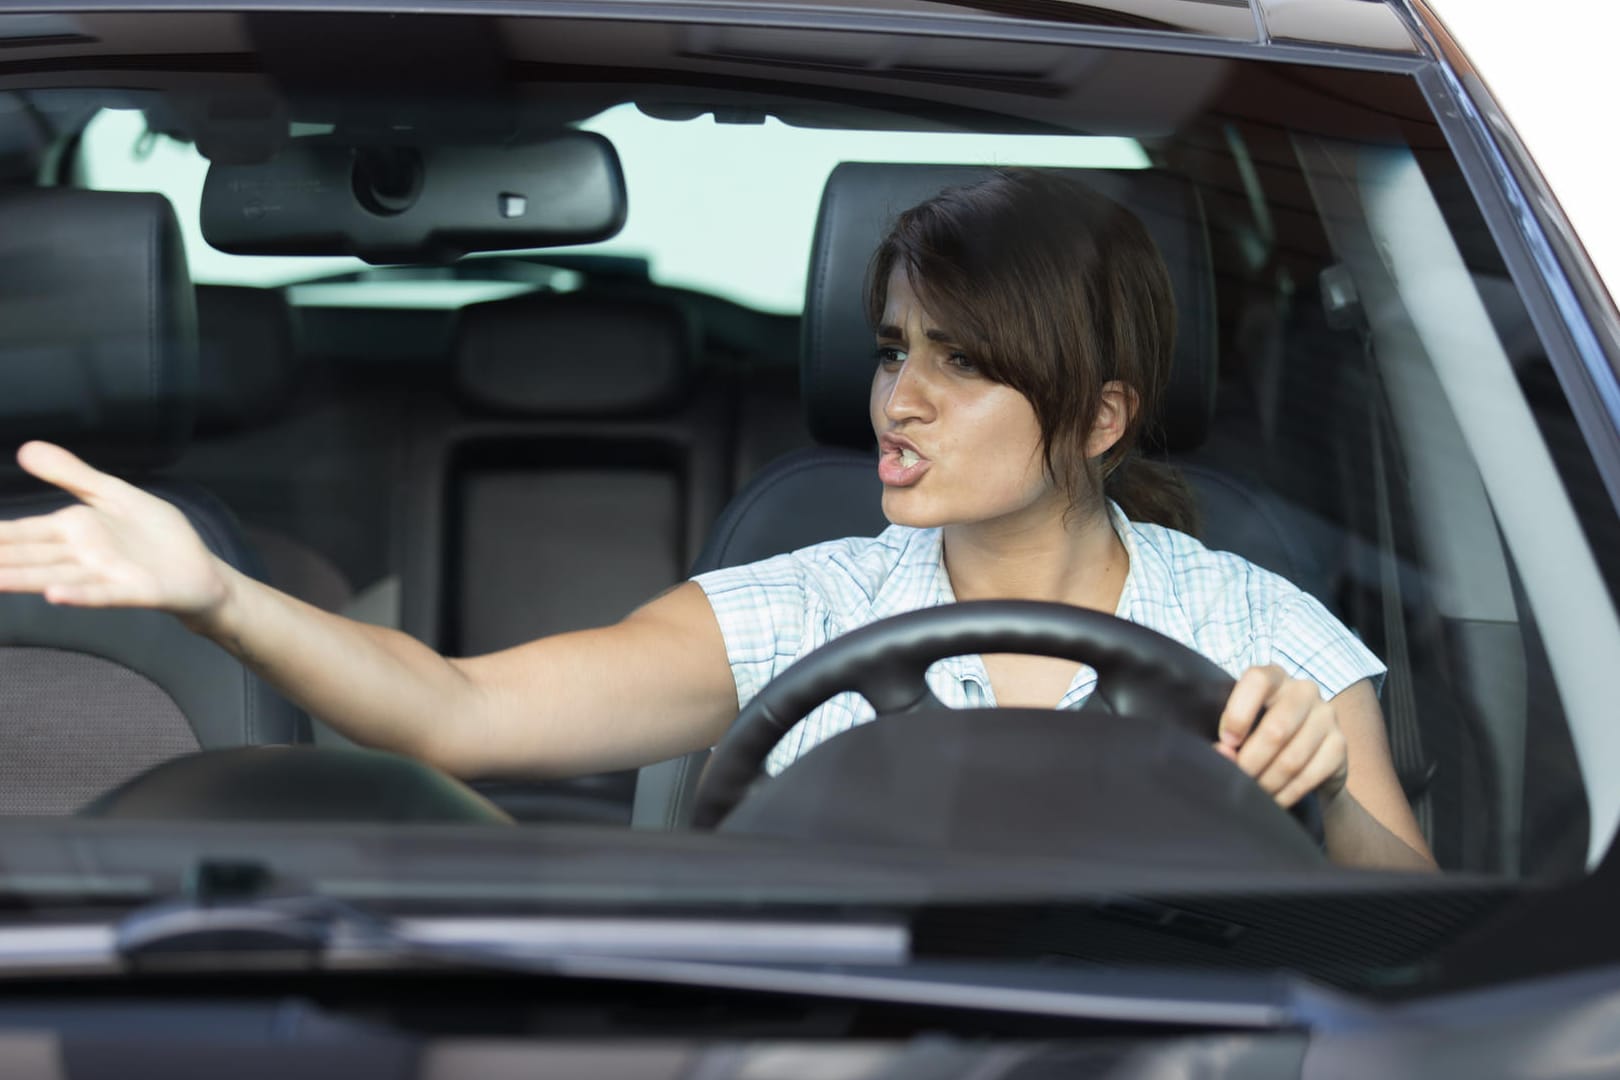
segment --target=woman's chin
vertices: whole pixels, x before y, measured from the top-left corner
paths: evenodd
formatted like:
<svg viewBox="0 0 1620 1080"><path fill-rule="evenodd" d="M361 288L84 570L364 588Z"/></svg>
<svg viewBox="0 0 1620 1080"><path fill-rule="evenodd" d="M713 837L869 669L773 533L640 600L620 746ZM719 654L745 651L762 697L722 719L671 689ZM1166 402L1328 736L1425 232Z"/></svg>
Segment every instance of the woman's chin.
<svg viewBox="0 0 1620 1080"><path fill-rule="evenodd" d="M912 488L885 487L882 497L882 511L891 524L914 528L928 528L941 526L948 523L935 507L930 506L930 501L919 497Z"/></svg>

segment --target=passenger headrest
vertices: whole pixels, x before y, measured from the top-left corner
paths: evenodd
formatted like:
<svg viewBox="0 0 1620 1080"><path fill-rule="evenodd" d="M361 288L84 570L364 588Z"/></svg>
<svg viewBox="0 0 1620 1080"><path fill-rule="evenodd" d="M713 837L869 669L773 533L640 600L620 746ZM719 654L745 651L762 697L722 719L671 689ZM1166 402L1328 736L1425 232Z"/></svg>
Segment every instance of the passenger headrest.
<svg viewBox="0 0 1620 1080"><path fill-rule="evenodd" d="M296 392L301 366L294 348L292 311L282 290L232 286L197 286L196 291L199 360L196 421L199 431L224 432L254 427L272 421L283 411Z"/></svg>
<svg viewBox="0 0 1620 1080"><path fill-rule="evenodd" d="M652 412L676 405L685 396L695 342L694 329L679 308L648 299L546 293L473 305L461 310L457 338L456 375L461 394L469 403L483 408L534 415L622 415Z"/></svg>
<svg viewBox="0 0 1620 1080"><path fill-rule="evenodd" d="M168 201L160 195L60 189L19 189L0 193L0 389L0 438L6 463L19 443L36 437L61 442L103 467L147 469L171 462L183 449L192 427L196 373L194 300L178 225Z"/></svg>
<svg viewBox="0 0 1620 1080"><path fill-rule="evenodd" d="M865 315L863 292L870 258L897 215L946 188L972 184L994 175L992 168L971 166L845 163L834 169L825 187L813 243L803 326L801 382L810 429L819 442L864 449L873 441L867 406L873 367L873 334ZM1140 218L1168 266L1178 308L1178 329L1171 382L1162 419L1163 443L1170 450L1190 449L1203 442L1213 413L1217 355L1213 276L1202 206L1195 190L1183 178L1151 170L1055 169L1125 206Z"/></svg>

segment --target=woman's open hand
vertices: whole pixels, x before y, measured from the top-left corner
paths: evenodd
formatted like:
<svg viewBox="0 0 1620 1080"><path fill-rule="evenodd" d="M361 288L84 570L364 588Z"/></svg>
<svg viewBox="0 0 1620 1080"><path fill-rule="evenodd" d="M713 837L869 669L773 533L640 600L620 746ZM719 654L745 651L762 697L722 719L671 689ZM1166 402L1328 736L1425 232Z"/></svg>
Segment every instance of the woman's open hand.
<svg viewBox="0 0 1620 1080"><path fill-rule="evenodd" d="M187 617L202 616L223 602L227 589L225 574L183 514L174 506L119 479L98 471L62 447L38 441L25 444L18 452L18 462L27 472L76 496L81 503L45 515L0 522L0 592L38 593L54 604L94 607L148 607Z"/></svg>
<svg viewBox="0 0 1620 1080"><path fill-rule="evenodd" d="M1327 801L1344 789L1348 774L1347 741L1340 729L1333 704L1322 700L1315 682L1291 678L1281 668L1273 665L1249 668L1236 683L1221 718L1216 749L1250 776L1283 807L1290 807L1314 790Z"/></svg>

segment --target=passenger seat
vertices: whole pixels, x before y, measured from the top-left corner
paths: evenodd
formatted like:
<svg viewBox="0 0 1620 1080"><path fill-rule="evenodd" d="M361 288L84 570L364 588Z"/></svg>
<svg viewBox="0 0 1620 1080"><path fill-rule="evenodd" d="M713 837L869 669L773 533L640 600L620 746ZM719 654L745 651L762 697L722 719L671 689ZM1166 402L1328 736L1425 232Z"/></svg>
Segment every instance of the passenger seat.
<svg viewBox="0 0 1620 1080"><path fill-rule="evenodd" d="M181 452L190 433L195 402L195 313L178 224L167 201L158 195L29 188L0 194L0 256L14 270L0 296L0 519L48 514L76 503L71 496L26 476L13 464L16 447L31 438L52 440L179 506L215 555L251 574L260 570L229 512L206 490L164 479L161 471ZM55 607L35 595L0 594L0 814L66 814L154 764L202 748L300 741L306 737L301 714L217 646L188 632L171 616L143 610L92 610Z"/></svg>

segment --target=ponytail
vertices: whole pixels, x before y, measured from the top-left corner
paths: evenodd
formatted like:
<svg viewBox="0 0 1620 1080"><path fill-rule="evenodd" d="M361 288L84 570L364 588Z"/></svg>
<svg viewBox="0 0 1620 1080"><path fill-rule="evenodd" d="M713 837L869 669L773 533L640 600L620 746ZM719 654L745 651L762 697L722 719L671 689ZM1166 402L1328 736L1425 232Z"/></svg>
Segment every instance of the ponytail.
<svg viewBox="0 0 1620 1080"><path fill-rule="evenodd" d="M1198 513L1191 489L1178 469L1166 462L1147 459L1137 453L1131 453L1110 473L1104 484L1105 495L1117 502L1129 520L1160 525L1196 536L1199 530Z"/></svg>

